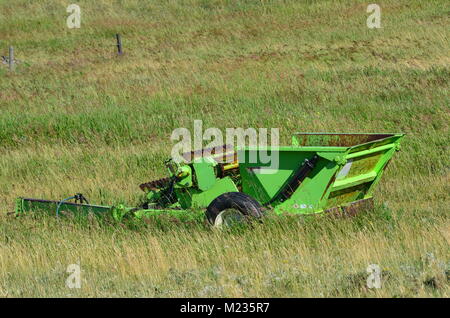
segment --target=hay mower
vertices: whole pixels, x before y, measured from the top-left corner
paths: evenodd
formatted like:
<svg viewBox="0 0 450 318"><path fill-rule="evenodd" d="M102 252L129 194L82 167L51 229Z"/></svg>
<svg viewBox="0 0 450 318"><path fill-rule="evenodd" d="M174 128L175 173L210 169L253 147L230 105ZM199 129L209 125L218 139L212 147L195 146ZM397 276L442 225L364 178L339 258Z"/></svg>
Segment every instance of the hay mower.
<svg viewBox="0 0 450 318"><path fill-rule="evenodd" d="M250 220L259 219L269 213L277 215L286 214L295 214L299 215L328 212L348 214L355 214L361 207L371 206L373 192L394 152L400 149L400 142L405 134L379 134L297 133L292 136L292 145L286 146L259 148L244 147L237 149L231 149L225 145L211 149L204 149L183 154L188 161L184 163L177 163L171 159L164 162L170 175L165 178L141 184L145 199L136 207L91 205L81 193L60 201L23 198L18 198L16 202L15 214L20 215L35 211L46 211L55 215L78 214L108 215L119 221L129 217L138 218L167 217L182 221L205 221L215 226L229 225L234 222L246 222ZM262 151L278 156L278 167L274 170L262 157Z"/></svg>

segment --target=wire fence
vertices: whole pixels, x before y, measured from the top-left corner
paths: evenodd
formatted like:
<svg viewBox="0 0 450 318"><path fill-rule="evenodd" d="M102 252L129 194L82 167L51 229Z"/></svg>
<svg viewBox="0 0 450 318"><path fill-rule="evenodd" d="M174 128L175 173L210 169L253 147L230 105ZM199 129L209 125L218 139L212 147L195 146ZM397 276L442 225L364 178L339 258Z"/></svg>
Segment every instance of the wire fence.
<svg viewBox="0 0 450 318"><path fill-rule="evenodd" d="M0 56L0 65L6 66L11 72L15 70L16 65L21 65L30 66L30 64L24 61L16 59L15 56L15 51L13 46L9 46L9 53L7 56L5 55ZM116 42L115 46L117 49L117 55L122 57L123 53L123 49L122 44L121 35L117 33L115 36L116 40Z"/></svg>

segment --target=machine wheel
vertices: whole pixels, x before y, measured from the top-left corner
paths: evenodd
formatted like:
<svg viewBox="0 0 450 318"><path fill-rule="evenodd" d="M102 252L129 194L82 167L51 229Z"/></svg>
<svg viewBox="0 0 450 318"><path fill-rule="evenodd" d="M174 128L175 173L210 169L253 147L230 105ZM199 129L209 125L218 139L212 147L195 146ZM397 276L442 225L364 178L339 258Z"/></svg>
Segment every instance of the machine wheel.
<svg viewBox="0 0 450 318"><path fill-rule="evenodd" d="M239 192L228 192L219 196L211 202L206 211L206 216L209 223L215 227L221 227L225 226L229 227L235 224L247 223L252 220L258 219L263 217L262 208L258 201L243 193Z"/></svg>

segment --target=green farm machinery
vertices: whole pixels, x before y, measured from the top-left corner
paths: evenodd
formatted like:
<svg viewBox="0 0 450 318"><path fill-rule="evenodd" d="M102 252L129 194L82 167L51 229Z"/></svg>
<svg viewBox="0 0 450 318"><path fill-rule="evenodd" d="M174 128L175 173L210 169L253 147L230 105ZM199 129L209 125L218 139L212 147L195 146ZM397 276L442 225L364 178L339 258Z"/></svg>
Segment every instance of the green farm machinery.
<svg viewBox="0 0 450 318"><path fill-rule="evenodd" d="M361 207L371 206L374 189L393 155L399 148L403 134L306 133L295 133L292 138L292 145L285 146L257 148L245 147L234 149L226 146L204 149L183 154L185 161L177 164L172 158L165 162L169 175L165 178L141 184L145 199L137 207L92 205L80 193L62 201L22 198L17 198L15 212L17 216L35 211L46 211L55 215L78 214L108 215L119 221L128 218L138 218L166 217L180 221L205 221L215 226L228 225L232 222L245 222L261 218L270 213L277 215L288 214L301 215L328 212L343 214L355 214ZM272 158L277 158L277 165L267 161L267 154Z"/></svg>

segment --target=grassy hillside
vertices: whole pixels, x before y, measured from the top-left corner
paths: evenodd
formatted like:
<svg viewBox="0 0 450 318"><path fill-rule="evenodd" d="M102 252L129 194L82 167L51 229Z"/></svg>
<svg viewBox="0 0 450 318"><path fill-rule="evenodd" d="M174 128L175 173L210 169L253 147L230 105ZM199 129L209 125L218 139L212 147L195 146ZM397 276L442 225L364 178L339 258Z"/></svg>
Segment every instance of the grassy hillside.
<svg viewBox="0 0 450 318"><path fill-rule="evenodd" d="M376 1L382 8L382 29L367 29L367 1L246 1L242 0L78 1L82 14L81 29L67 29L66 1L0 1L0 55L7 55L8 45L14 45L19 63L14 74L0 63L0 283L0 296L362 296L449 296L450 236L449 201L450 44L449 3L443 0L415 1ZM205 127L279 127L283 143L288 143L292 131L366 132L407 132L402 148L391 163L375 194L376 210L353 219L278 220L244 233L219 233L199 227L157 229L150 226L137 229L92 224L88 226L42 218L13 219L2 213L13 210L13 199L19 196L60 199L81 191L93 202L109 204L123 201L134 202L140 194L137 184L166 175L162 161L171 154L171 130L180 127L192 128L194 119L203 119ZM379 264L386 272L384 285L379 291L364 288L368 264ZM83 271L83 286L79 291L65 288L66 266L79 260ZM115 33L121 33L125 55L118 58L115 53Z"/></svg>

